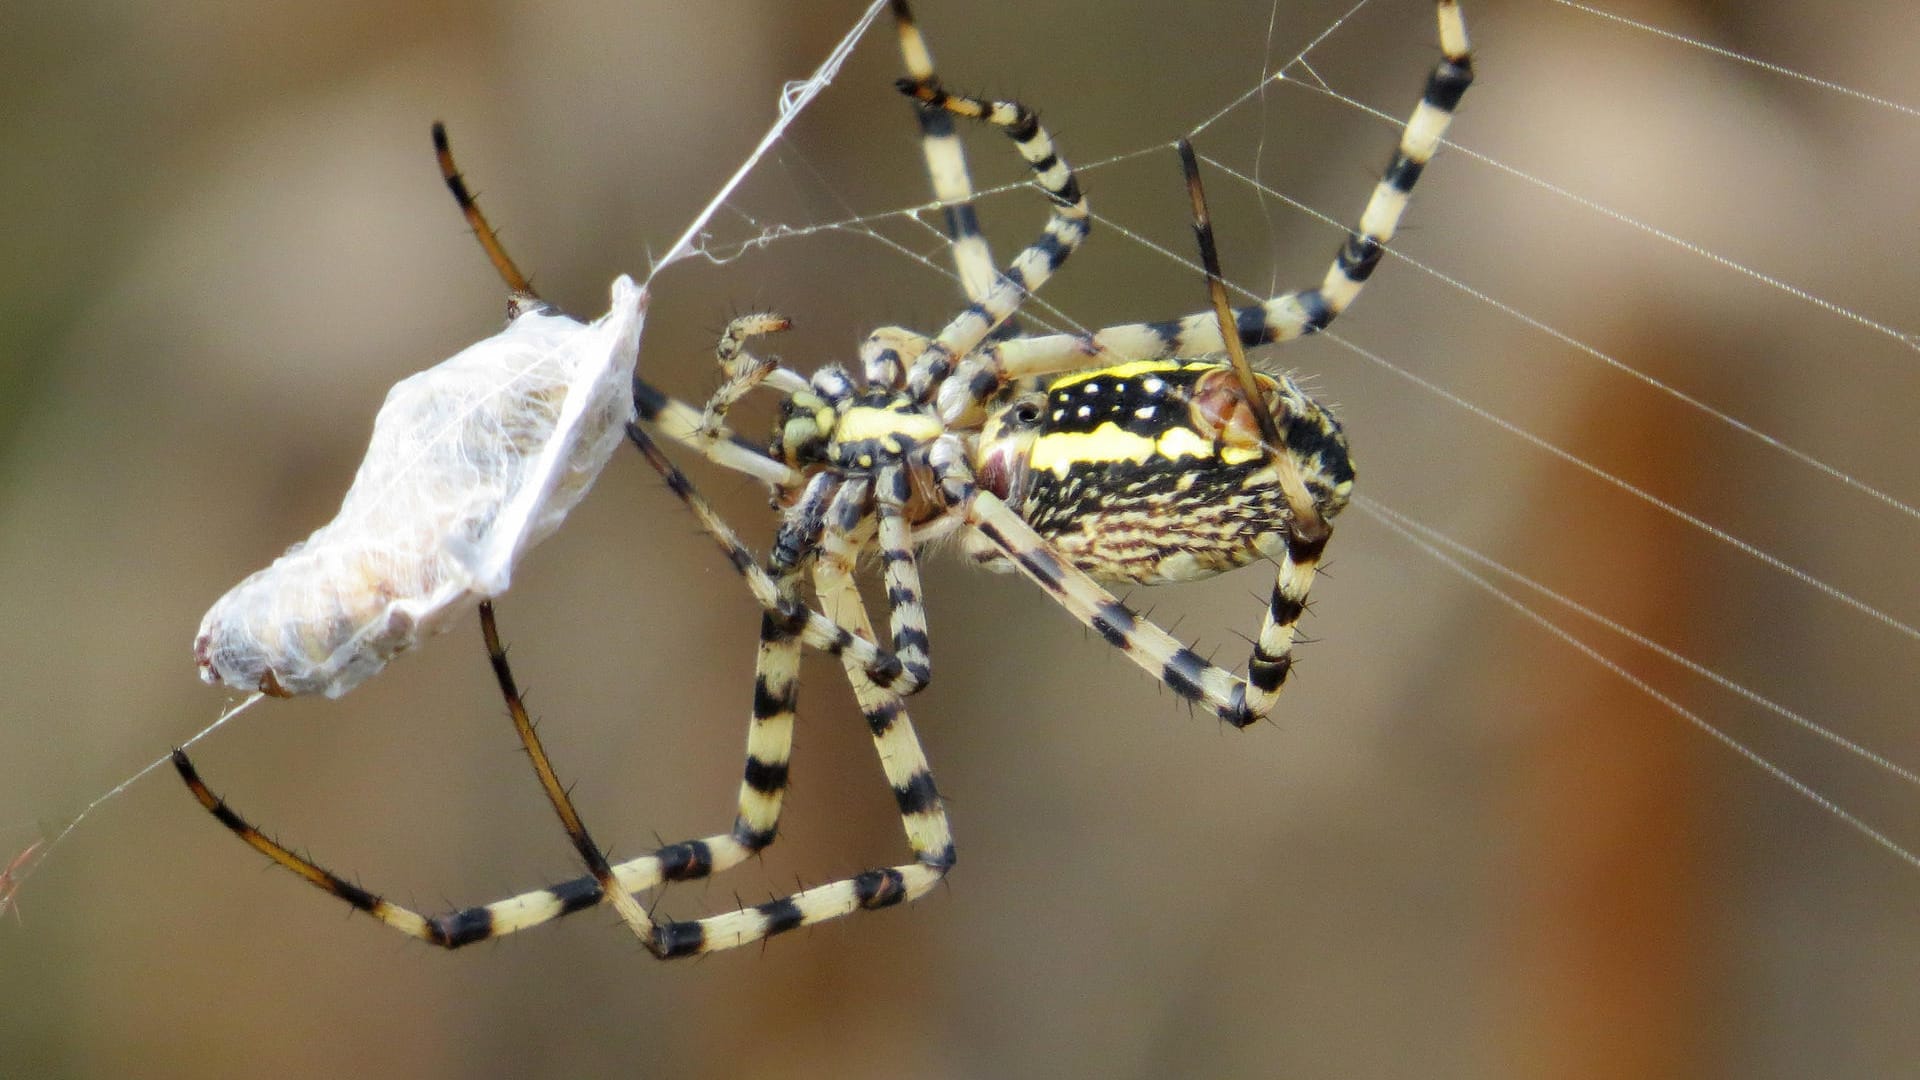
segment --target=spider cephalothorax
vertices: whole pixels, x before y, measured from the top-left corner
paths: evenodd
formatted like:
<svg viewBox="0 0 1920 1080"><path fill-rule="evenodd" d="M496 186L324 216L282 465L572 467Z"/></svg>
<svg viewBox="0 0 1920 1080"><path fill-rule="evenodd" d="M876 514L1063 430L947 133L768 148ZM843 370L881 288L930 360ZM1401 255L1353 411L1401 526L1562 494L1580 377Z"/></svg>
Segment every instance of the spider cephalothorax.
<svg viewBox="0 0 1920 1080"><path fill-rule="evenodd" d="M637 378L629 437L720 546L762 609L744 773L732 828L613 865L592 841L532 732L485 604L481 619L502 691L539 775L590 875L490 904L426 917L379 898L267 838L218 801L179 754L178 767L203 804L259 851L398 930L448 948L508 933L609 901L655 956L684 956L745 944L792 928L924 896L955 864L948 819L905 708L908 697L926 686L933 670L915 548L938 536L958 533L975 559L1023 574L1072 616L1185 700L1241 728L1274 710L1331 518L1346 504L1354 475L1342 427L1290 379L1254 372L1242 350L1320 331L1354 301L1396 228L1413 187L1472 77L1464 25L1455 0L1436 0L1442 58L1361 216L1320 284L1229 310L1191 148L1180 145L1215 308L1186 318L1119 325L1088 333L1017 335L1008 321L1086 239L1090 214L1076 179L1031 111L1016 103L955 96L941 87L905 0L892 2L900 41L935 195L947 207L954 262L970 303L935 335L885 327L867 338L856 371L828 364L810 378L746 351L749 339L788 326L778 315L734 319L716 349L725 379L702 410L676 401ZM633 897L666 882L706 877L742 863L776 838L787 782L802 645L834 653L846 670L897 803L913 860L692 922L655 920ZM1268 558L1277 574L1244 677L1214 665L1124 604L1095 579L1147 582L1187 580ZM1011 138L1051 205L1044 232L998 271L976 220L954 118L992 124ZM768 556L758 560L659 448L656 433L769 485L782 516ZM532 301L531 289L475 206L437 129L442 172L489 257L517 298ZM780 421L767 454L724 426L729 406L758 387L782 395ZM888 645L874 629L854 576L867 555L878 554L886 583Z"/></svg>

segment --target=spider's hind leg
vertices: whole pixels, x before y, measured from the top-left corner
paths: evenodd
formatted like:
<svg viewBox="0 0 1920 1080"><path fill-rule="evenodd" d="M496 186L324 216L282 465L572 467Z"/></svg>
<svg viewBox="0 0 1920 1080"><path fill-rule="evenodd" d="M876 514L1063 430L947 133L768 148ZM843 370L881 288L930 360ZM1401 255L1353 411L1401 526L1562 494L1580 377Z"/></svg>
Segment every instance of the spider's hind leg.
<svg viewBox="0 0 1920 1080"><path fill-rule="evenodd" d="M1275 707L1281 688L1291 669L1295 627L1302 613L1331 529L1296 457L1297 448L1339 446L1338 424L1287 383L1275 399L1288 402L1288 428L1283 433L1268 403L1266 394L1247 357L1235 328L1196 157L1189 141L1183 138L1177 145L1192 206L1193 228L1205 272L1216 320L1239 391L1235 411L1250 415L1288 513L1282 534L1268 537L1278 569L1261 630L1249 656L1246 689L1247 708L1256 716L1268 715ZM1350 464L1344 470L1344 483L1352 484Z"/></svg>

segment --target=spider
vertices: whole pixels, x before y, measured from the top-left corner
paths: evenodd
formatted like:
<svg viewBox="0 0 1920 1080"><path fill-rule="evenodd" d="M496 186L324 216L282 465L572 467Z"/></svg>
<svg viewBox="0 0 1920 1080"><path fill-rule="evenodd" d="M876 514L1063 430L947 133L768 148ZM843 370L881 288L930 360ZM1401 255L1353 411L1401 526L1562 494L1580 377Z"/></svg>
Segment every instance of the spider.
<svg viewBox="0 0 1920 1080"><path fill-rule="evenodd" d="M1372 272L1472 76L1465 25L1455 0L1436 2L1442 56L1359 220L1319 285L1230 310L1191 147L1180 145L1213 310L1174 320L1121 325L1086 334L1015 335L1008 322L1088 236L1089 210L1076 178L1033 113L1020 103L960 96L943 88L905 0L891 3L907 73L897 87L913 100L934 192L942 204L967 307L931 337L893 326L874 331L859 350L859 372L831 364L807 377L748 351L752 338L787 327L779 315L734 319L716 349L724 380L702 409L678 402L637 378L629 438L720 547L762 608L744 776L732 829L613 865L589 835L535 736L502 648L490 602L480 605L481 626L501 691L541 782L590 874L489 904L426 917L377 896L271 840L212 794L180 751L174 763L197 799L230 830L286 868L400 931L448 949L500 936L609 901L654 956L671 959L739 946L798 927L916 899L942 880L956 861L948 819L904 704L932 675L916 548L955 532L971 559L1025 577L1176 694L1239 728L1270 714L1289 670L1294 633L1334 516L1346 503L1354 476L1341 425L1288 378L1253 371L1243 350L1320 331L1351 304ZM709 877L744 862L774 841L785 794L803 644L840 658L897 801L913 860L694 921L655 920L634 897L669 882ZM1154 584L1203 578L1265 558L1279 569L1245 678L1211 664L1118 600L1099 580ZM999 272L977 223L955 117L987 124L1007 133L1051 204L1044 232ZM664 453L649 428L717 463L768 482L781 518L768 556L758 560ZM444 179L512 296L509 313L544 308L479 211L436 124L435 145ZM780 395L780 421L765 451L725 427L729 407L757 387ZM860 557L877 548L887 593L887 646L881 645L854 581ZM810 575L818 606L802 595Z"/></svg>

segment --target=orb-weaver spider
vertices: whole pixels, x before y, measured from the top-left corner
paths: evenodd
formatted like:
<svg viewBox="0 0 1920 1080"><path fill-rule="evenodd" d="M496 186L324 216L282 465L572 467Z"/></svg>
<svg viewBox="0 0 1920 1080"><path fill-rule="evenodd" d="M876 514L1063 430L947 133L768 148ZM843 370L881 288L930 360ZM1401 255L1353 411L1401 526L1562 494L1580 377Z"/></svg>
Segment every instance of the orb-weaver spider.
<svg viewBox="0 0 1920 1080"><path fill-rule="evenodd" d="M675 401L638 379L629 437L724 551L763 608L745 774L732 829L613 865L588 835L531 729L486 603L481 622L501 688L542 782L591 874L503 901L428 917L390 903L275 843L223 805L179 752L175 764L200 801L228 827L274 860L402 932L450 948L512 932L609 900L655 956L673 958L741 945L800 926L920 897L944 877L956 859L946 815L904 705L932 673L915 548L954 532L977 562L1020 573L1181 697L1242 728L1272 711L1290 665L1292 639L1334 516L1345 504L1354 477L1339 423L1289 379L1254 372L1242 350L1319 331L1348 307L1369 277L1472 76L1464 24L1455 0L1437 0L1441 59L1359 221L1320 285L1229 310L1190 148L1181 147L1214 309L1180 319L1115 326L1090 334L1017 336L1007 322L1083 242L1089 210L1075 177L1032 112L1018 103L957 96L943 89L905 0L892 1L907 73L898 87L915 101L934 192L946 207L955 263L970 304L933 336L892 327L875 331L861 348L859 373L829 365L806 377L746 351L749 338L785 327L779 316L748 316L729 325L717 352L726 379L701 410ZM693 921L655 921L633 897L666 882L705 877L737 865L774 841L787 780L802 644L840 656L894 792L915 861L803 890L785 898ZM1270 603L1243 679L1211 664L1113 597L1096 579L1146 583L1201 578L1264 558L1279 565ZM952 120L984 121L1009 135L1053 206L1043 234L997 272L973 214L971 186ZM768 558L758 561L663 453L649 427L721 464L769 482L783 517ZM509 311L548 312L479 212L435 126L442 174L513 296ZM782 420L766 453L724 428L728 407L758 386L782 396ZM877 547L888 593L889 647L881 648L853 581L859 557ZM810 573L819 607L803 601L803 580Z"/></svg>

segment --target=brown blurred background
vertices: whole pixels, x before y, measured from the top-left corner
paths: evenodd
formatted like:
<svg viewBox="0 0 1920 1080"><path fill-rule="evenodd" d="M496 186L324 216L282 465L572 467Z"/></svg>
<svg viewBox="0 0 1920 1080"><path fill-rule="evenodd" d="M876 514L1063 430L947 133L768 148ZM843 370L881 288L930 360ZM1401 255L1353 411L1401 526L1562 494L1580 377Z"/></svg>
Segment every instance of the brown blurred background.
<svg viewBox="0 0 1920 1080"><path fill-rule="evenodd" d="M161 771L99 810L32 879L0 929L0 1076L910 1075L915 1076L1886 1076L1920 1062L1920 873L1356 510L1343 517L1280 720L1240 734L1191 715L1023 584L935 559L928 577L938 679L914 707L962 848L951 884L912 909L855 918L694 964L657 966L604 911L450 956L402 940L244 850ZM0 720L0 859L216 716L224 697L195 681L188 639L212 599L331 515L388 385L497 328L502 295L435 176L426 130L443 118L486 205L548 297L592 315L616 272L643 272L763 132L782 82L808 72L858 14L852 4L542 4L13 4L0 37L0 340L0 643L12 674ZM1920 327L1920 120L1676 45L1556 4L1481 1L1466 8L1482 74L1453 133L1463 145L1905 331ZM1283 351L1346 411L1366 492L1910 766L1916 644L1325 340ZM1913 428L1920 353L1456 151L1428 171L1398 247L1909 502L1920 501ZM499 611L552 752L598 836L626 856L731 820L757 619L743 588L647 468L623 453L567 528L528 561ZM503 720L471 619L340 702L267 702L198 748L209 782L276 834L373 888L426 907L480 902L578 872ZM1741 436L1393 258L1337 332L1913 624L1917 522ZM1076 163L1155 146L1195 126L1333 23L1346 3L1094 5L923 2L923 23L952 83L1038 104ZM712 386L711 339L733 312L772 306L801 324L777 349L802 369L842 357L875 324L937 325L956 304L950 283L866 237L838 231L662 278L641 362L655 382L697 400ZM765 862L666 897L685 916L898 859L899 824L837 667L810 660L790 811ZM927 199L884 22L718 225L838 220ZM1616 4L1612 9L1912 105L1920 15L1902 0L1820 7L1774 1ZM1200 150L1344 221L1358 212L1395 128L1301 88L1277 87L1200 135ZM1908 846L1920 844L1920 793L1587 625L1549 611L1630 669ZM1427 3L1374 0L1312 53L1313 68L1344 94L1404 117L1436 52ZM1105 229L1046 294L1086 326L1201 308L1193 276ZM1229 275L1256 288L1318 280L1338 233L1219 175L1209 177ZM1096 210L1184 253L1186 216L1171 152L1157 151L1085 175ZM1252 572L1134 599L1236 664L1267 586ZM1040 222L1041 199L1016 191L981 206L1003 258ZM752 484L693 470L760 546L767 516ZM1015 157L990 135L971 147L983 185L1019 179ZM938 258L926 232L892 220L880 231Z"/></svg>

